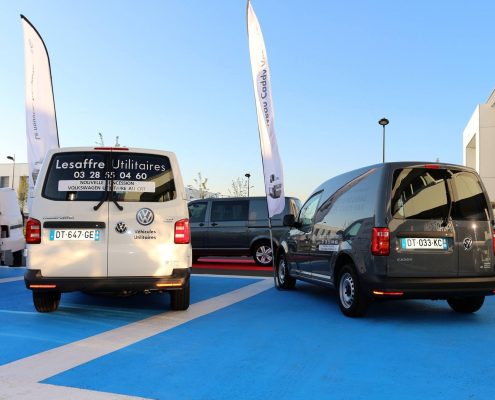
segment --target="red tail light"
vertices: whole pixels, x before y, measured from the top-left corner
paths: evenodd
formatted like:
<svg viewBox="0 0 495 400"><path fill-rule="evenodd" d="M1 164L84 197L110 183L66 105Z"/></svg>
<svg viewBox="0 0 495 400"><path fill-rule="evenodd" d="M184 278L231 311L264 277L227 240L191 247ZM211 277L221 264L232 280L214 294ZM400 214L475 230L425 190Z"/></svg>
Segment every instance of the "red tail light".
<svg viewBox="0 0 495 400"><path fill-rule="evenodd" d="M179 244L186 244L190 243L190 233L189 220L187 219L183 219L181 220L180 220L175 223L174 234L174 243Z"/></svg>
<svg viewBox="0 0 495 400"><path fill-rule="evenodd" d="M373 255L378 256L388 256L390 251L390 233L388 228L376 228L376 227L372 229L372 241L371 250Z"/></svg>
<svg viewBox="0 0 495 400"><path fill-rule="evenodd" d="M33 218L28 218L27 222L26 223L26 243L31 244L37 244L41 243L41 222Z"/></svg>

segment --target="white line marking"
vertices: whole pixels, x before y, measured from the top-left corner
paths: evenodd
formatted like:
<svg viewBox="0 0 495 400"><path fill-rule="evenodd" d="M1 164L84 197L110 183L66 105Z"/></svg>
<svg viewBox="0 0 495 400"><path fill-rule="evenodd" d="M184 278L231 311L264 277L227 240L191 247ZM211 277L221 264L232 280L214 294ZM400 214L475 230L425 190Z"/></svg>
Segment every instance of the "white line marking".
<svg viewBox="0 0 495 400"><path fill-rule="evenodd" d="M161 333L205 315L209 314L244 300L263 292L273 287L272 279L258 277L261 281L213 298L208 299L191 305L188 310L181 312L166 312L84 339L0 366L0 399L30 399L34 398L71 399L138 399L134 397L115 397L118 395L84 390L73 391L76 389L50 385L38 384L38 382L131 345L135 343ZM40 387L42 387L44 394L40 395Z"/></svg>
<svg viewBox="0 0 495 400"><path fill-rule="evenodd" d="M0 284L2 283L6 283L15 281L19 281L24 280L24 277L22 276L18 276L20 277L16 277L4 278L0 279Z"/></svg>

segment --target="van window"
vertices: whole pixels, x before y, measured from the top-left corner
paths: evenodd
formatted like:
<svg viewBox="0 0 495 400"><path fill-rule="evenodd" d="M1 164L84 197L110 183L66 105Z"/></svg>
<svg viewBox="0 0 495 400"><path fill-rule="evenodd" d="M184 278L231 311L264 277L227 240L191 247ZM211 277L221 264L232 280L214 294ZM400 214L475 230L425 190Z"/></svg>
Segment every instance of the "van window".
<svg viewBox="0 0 495 400"><path fill-rule="evenodd" d="M161 155L134 153L86 152L69 152L55 154L50 163L42 191L42 196L48 199L58 201L99 201L105 197L107 189L113 188L114 199L120 202L162 202L174 199L176 195L174 178L169 158Z"/></svg>
<svg viewBox="0 0 495 400"><path fill-rule="evenodd" d="M393 218L406 219L438 219L445 218L449 210L447 192L447 187L446 180L449 176L448 171L443 169L409 168L395 170L392 188L392 196L391 209Z"/></svg>
<svg viewBox="0 0 495 400"><path fill-rule="evenodd" d="M453 194L452 218L459 220L481 220L485 221L489 220L489 215L487 201L479 181L476 175L472 173L463 171L453 171L453 182L452 186Z"/></svg>
<svg viewBox="0 0 495 400"><path fill-rule="evenodd" d="M249 220L252 221L261 220L265 221L268 220L268 209L267 202L265 198L261 199L251 199L250 201Z"/></svg>
<svg viewBox="0 0 495 400"><path fill-rule="evenodd" d="M322 192L319 192L306 201L301 210L299 216L298 220L301 225L301 230L306 231L312 224L315 213L317 209Z"/></svg>
<svg viewBox="0 0 495 400"><path fill-rule="evenodd" d="M189 213L189 219L191 223L200 223L205 221L205 217L207 208L207 202L195 202L188 205Z"/></svg>
<svg viewBox="0 0 495 400"><path fill-rule="evenodd" d="M442 169L407 168L395 171L392 193L392 214L394 218L413 219L438 219L445 218L449 211L449 200L447 190L451 190L452 209L450 214L453 219L462 220L489 220L489 215L487 201L478 177L471 172L452 169Z"/></svg>
<svg viewBox="0 0 495 400"><path fill-rule="evenodd" d="M211 222L234 221L247 221L248 217L249 201L247 200L241 200L237 201L212 201Z"/></svg>

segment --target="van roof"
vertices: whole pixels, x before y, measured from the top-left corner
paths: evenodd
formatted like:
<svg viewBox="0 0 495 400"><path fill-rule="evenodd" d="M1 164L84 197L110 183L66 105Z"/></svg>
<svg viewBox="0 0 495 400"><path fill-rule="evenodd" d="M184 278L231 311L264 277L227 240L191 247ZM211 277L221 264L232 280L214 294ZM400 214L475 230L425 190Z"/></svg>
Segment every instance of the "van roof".
<svg viewBox="0 0 495 400"><path fill-rule="evenodd" d="M390 162L375 164L350 171L336 176L325 181L314 190L309 197L322 190L333 193L352 180L371 170L388 168L390 169L405 168L413 166L417 167L434 168L454 168L469 171L474 171L473 169L465 166L455 164L423 161L396 161L394 162Z"/></svg>

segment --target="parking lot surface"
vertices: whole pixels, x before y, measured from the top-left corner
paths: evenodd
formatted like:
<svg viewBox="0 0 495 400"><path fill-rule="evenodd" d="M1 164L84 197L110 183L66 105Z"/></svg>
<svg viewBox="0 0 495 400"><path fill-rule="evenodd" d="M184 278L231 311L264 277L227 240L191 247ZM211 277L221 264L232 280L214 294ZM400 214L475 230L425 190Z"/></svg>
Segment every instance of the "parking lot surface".
<svg viewBox="0 0 495 400"><path fill-rule="evenodd" d="M191 307L185 312L169 312L169 295L99 296L77 293L63 294L59 311L47 314L36 313L22 279L24 269L0 267L0 399L122 399L131 398L176 399L379 399L387 398L487 399L495 395L495 362L491 350L495 343L495 297L488 298L480 312L470 315L455 314L444 301L401 301L375 303L365 319L349 319L340 314L333 291L298 282L296 291L277 291L270 277L193 275L191 283Z"/></svg>

